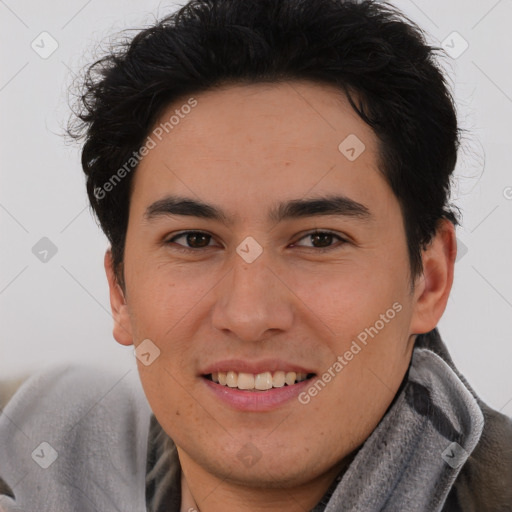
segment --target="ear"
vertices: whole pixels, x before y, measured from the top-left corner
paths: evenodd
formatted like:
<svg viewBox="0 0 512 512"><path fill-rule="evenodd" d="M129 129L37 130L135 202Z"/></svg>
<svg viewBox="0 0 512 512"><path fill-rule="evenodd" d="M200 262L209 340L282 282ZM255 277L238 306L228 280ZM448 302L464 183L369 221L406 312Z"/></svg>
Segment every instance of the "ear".
<svg viewBox="0 0 512 512"><path fill-rule="evenodd" d="M416 280L414 293L413 314L411 320L411 334L419 334L428 332L436 327L446 307L453 281L455 260L457 251L455 228L452 222L446 219L439 220L435 236L422 254L423 272Z"/></svg>
<svg viewBox="0 0 512 512"><path fill-rule="evenodd" d="M113 260L111 250L109 249L105 252L104 265L109 287L111 309L114 322L113 335L118 343L128 346L133 344L133 340L129 315L124 293L116 278L113 266Z"/></svg>

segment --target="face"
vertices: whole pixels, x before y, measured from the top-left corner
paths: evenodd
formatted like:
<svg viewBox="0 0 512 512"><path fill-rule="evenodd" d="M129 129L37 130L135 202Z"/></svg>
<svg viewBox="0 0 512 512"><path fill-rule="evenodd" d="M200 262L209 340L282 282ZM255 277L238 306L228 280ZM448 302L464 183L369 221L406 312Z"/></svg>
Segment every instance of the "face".
<svg viewBox="0 0 512 512"><path fill-rule="evenodd" d="M124 259L125 294L110 280L116 322L115 335L119 343L141 345L149 365L138 362L141 381L155 416L177 445L182 462L242 485L268 487L302 485L332 471L368 437L388 408L408 368L415 333L435 327L421 325L419 305L425 285L420 283L411 294L406 238L399 204L378 168L377 138L335 88L306 82L276 84L233 85L195 95L196 106L160 139L142 160L134 175ZM170 106L161 119L166 121L187 99Z"/></svg>

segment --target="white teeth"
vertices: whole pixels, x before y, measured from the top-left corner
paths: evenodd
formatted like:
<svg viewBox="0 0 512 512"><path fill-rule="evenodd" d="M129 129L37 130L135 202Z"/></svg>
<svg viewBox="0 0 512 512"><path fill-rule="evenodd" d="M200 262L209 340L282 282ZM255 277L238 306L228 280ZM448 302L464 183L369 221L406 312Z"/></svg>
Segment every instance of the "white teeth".
<svg viewBox="0 0 512 512"><path fill-rule="evenodd" d="M254 381L254 385L255 389L260 390L267 390L272 388L273 382L272 374L269 372L264 372L266 373L261 373L256 375L256 377Z"/></svg>
<svg viewBox="0 0 512 512"><path fill-rule="evenodd" d="M286 372L282 371L268 372L263 372L256 375L242 372L228 371L230 372L215 372L211 374L211 380L222 385L243 390L255 390L262 391L271 389L272 387L277 388L283 387L285 384L289 386L306 379L308 374L297 372Z"/></svg>
<svg viewBox="0 0 512 512"><path fill-rule="evenodd" d="M294 384L297 377L297 374L294 372L287 372L285 376L285 383L289 386Z"/></svg>
<svg viewBox="0 0 512 512"><path fill-rule="evenodd" d="M227 373L227 375L226 382L227 386L232 387L232 388L237 387L238 379L238 374L235 372L231 371Z"/></svg>
<svg viewBox="0 0 512 512"><path fill-rule="evenodd" d="M283 371L275 371L273 375L273 387L283 387L285 384L285 372Z"/></svg>
<svg viewBox="0 0 512 512"><path fill-rule="evenodd" d="M254 389L255 381L254 375L253 374L245 373L239 373L238 376L237 387L240 389L245 390Z"/></svg>

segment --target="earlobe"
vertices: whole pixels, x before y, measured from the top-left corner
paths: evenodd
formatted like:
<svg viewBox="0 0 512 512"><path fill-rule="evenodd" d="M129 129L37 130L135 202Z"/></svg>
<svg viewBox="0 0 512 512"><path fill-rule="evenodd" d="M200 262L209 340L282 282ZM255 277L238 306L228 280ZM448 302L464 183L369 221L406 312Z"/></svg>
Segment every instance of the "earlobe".
<svg viewBox="0 0 512 512"><path fill-rule="evenodd" d="M422 275L417 279L413 313L411 321L411 334L420 334L428 332L436 327L445 310L453 282L455 258L457 253L455 230L453 223L446 219L441 219L439 223L436 233L428 247L422 253L423 269Z"/></svg>
<svg viewBox="0 0 512 512"><path fill-rule="evenodd" d="M109 287L110 302L113 320L114 320L113 335L118 343L128 346L133 344L133 340L129 315L124 293L119 284L114 271L111 249L108 249L105 254L104 261L104 265Z"/></svg>

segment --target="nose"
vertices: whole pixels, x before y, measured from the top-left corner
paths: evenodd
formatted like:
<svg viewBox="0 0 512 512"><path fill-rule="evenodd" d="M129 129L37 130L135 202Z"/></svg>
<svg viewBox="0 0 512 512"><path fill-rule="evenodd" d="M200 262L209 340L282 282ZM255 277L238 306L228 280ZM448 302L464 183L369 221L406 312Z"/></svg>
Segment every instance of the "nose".
<svg viewBox="0 0 512 512"><path fill-rule="evenodd" d="M216 288L217 298L212 315L212 321L215 328L231 335L241 341L261 341L280 332L290 329L293 324L294 311L293 306L293 293L286 287L286 281L277 268L265 255L265 250L260 257L251 263L245 262L238 254L234 254L233 259L232 269Z"/></svg>

